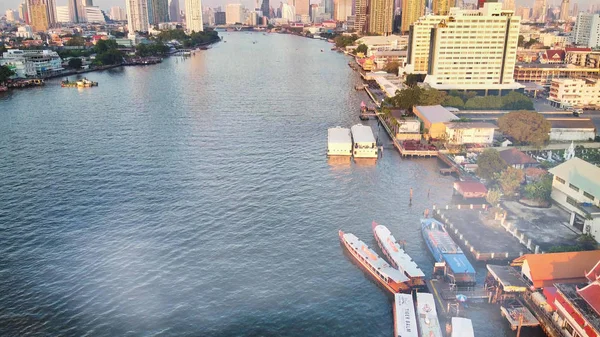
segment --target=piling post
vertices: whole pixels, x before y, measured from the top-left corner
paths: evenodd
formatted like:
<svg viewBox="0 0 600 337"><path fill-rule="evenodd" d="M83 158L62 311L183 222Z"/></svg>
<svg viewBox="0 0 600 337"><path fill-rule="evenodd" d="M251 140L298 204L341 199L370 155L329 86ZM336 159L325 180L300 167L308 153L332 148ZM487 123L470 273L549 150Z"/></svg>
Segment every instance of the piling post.
<svg viewBox="0 0 600 337"><path fill-rule="evenodd" d="M539 253L539 245L536 245L535 248L534 253L537 254Z"/></svg>

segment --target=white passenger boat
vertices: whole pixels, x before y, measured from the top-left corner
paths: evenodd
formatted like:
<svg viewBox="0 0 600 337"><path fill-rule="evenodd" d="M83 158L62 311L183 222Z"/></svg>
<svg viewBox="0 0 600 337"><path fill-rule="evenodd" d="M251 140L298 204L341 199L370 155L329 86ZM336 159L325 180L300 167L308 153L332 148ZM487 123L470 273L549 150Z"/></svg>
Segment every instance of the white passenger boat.
<svg viewBox="0 0 600 337"><path fill-rule="evenodd" d="M451 337L474 337L474 332L471 320L466 318L458 317L452 317L452 330Z"/></svg>
<svg viewBox="0 0 600 337"><path fill-rule="evenodd" d="M411 294L394 294L395 298L393 310L394 318L394 337L418 337L418 329L416 319L413 299Z"/></svg>
<svg viewBox="0 0 600 337"><path fill-rule="evenodd" d="M426 288L425 275L423 272L407 253L403 250L389 230L386 226L378 224L373 221L372 226L374 236L380 248L392 266L405 274L410 280L410 286L413 288Z"/></svg>
<svg viewBox="0 0 600 337"><path fill-rule="evenodd" d="M396 293L404 291L410 291L410 287L405 283L410 280L405 275L389 265L385 260L381 258L363 242L354 235L350 233L344 233L343 231L339 231L339 239L346 249L357 262L364 267L367 272L371 275L384 287L392 293Z"/></svg>
<svg viewBox="0 0 600 337"><path fill-rule="evenodd" d="M436 309L435 302L433 295L428 293L417 293L416 302L417 300L417 318L419 326L420 334L421 336L432 337L443 337L442 331L439 322Z"/></svg>
<svg viewBox="0 0 600 337"><path fill-rule="evenodd" d="M328 128L328 143L327 156L352 156L352 141L351 134L349 129L340 127Z"/></svg>
<svg viewBox="0 0 600 337"><path fill-rule="evenodd" d="M378 158L378 150L375 138L372 131L371 127L360 124L358 124L351 127L352 138L353 142L353 154L354 158Z"/></svg>

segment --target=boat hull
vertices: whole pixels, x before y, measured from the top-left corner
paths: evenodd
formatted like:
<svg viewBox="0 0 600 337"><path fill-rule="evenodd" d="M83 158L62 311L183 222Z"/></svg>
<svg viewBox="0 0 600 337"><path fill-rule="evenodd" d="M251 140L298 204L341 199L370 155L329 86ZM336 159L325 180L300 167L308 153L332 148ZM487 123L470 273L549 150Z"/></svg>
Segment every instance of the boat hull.
<svg viewBox="0 0 600 337"><path fill-rule="evenodd" d="M341 231L339 231L340 242L344 247L345 249L353 259L356 262L375 280L384 288L393 294L397 293L410 291L410 289L407 285L403 283L399 284L395 283L389 283L384 280L376 273L372 271L373 267L364 261L356 252L346 241L343 236L345 234Z"/></svg>

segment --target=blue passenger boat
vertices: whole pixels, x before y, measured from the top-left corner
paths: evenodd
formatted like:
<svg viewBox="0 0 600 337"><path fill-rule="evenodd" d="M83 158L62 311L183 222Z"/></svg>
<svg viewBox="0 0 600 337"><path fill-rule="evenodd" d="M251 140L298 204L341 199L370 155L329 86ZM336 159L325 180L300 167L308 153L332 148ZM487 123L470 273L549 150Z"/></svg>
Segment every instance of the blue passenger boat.
<svg viewBox="0 0 600 337"><path fill-rule="evenodd" d="M457 244L451 238L447 232L444 225L435 219L427 218L421 220L421 228L424 239L429 249L437 262L444 262L446 265L446 274L458 285L475 285L475 270Z"/></svg>

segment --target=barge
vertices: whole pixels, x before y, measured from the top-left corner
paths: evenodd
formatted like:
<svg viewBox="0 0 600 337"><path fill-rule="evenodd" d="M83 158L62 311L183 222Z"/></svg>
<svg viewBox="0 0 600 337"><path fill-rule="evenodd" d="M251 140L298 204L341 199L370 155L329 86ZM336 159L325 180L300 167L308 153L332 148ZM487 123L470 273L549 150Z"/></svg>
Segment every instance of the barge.
<svg viewBox="0 0 600 337"><path fill-rule="evenodd" d="M409 278L409 285L413 288L422 289L426 287L425 278L425 274L397 242L395 238L386 226L377 224L375 221L372 224L373 233L378 245L387 259L393 267L400 271Z"/></svg>
<svg viewBox="0 0 600 337"><path fill-rule="evenodd" d="M393 268L381 258L363 242L354 235L350 233L345 233L340 230L338 234L341 242L346 249L350 254L379 284L392 293L407 292L411 290L407 283L409 280L403 273Z"/></svg>
<svg viewBox="0 0 600 337"><path fill-rule="evenodd" d="M419 337L413 298L411 294L394 294L394 301L393 311L394 323L394 337Z"/></svg>
<svg viewBox="0 0 600 337"><path fill-rule="evenodd" d="M452 323L452 328L451 337L475 337L471 319L460 317L452 317L451 321Z"/></svg>
<svg viewBox="0 0 600 337"><path fill-rule="evenodd" d="M419 326L420 336L427 337L443 337L443 336L436 310L435 301L433 295L428 293L416 293L417 309L416 314Z"/></svg>
<svg viewBox="0 0 600 337"><path fill-rule="evenodd" d="M352 156L352 140L351 135L349 129L340 127L328 128L328 143L327 156Z"/></svg>
<svg viewBox="0 0 600 337"><path fill-rule="evenodd" d="M463 286L470 286L474 285L476 281L475 276L475 270L460 248L451 238L447 232L444 225L435 219L427 218L421 220L421 228L423 237L429 249L437 262L441 262L445 263L446 269L446 275L451 278L452 283Z"/></svg>
<svg viewBox="0 0 600 337"><path fill-rule="evenodd" d="M91 87L98 86L98 82L91 81L86 78L80 79L82 80L73 81L69 81L68 78L61 82L61 87L78 87L76 88Z"/></svg>
<svg viewBox="0 0 600 337"><path fill-rule="evenodd" d="M371 127L360 124L358 124L351 127L351 130L353 142L353 154L354 158L372 158L374 159L378 158L378 149L375 138L372 131Z"/></svg>

